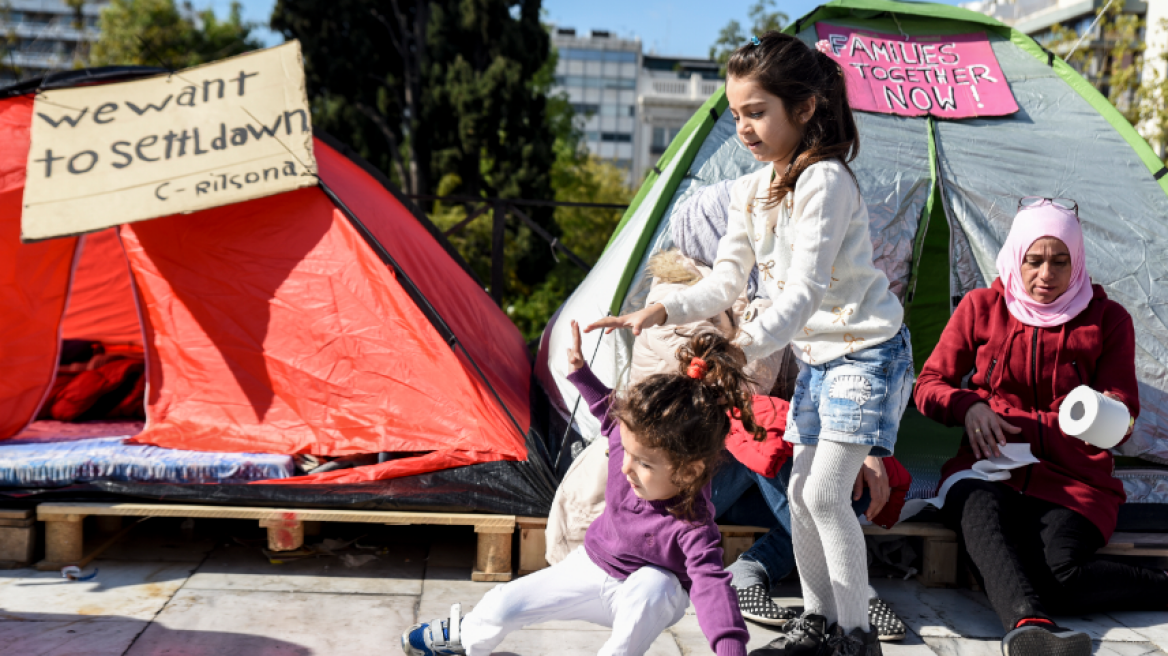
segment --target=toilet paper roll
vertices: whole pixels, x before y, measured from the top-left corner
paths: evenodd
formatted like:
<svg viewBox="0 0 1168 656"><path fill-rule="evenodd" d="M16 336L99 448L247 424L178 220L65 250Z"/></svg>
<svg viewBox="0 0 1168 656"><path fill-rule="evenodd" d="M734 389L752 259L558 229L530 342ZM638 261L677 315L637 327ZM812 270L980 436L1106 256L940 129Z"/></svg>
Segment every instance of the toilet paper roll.
<svg viewBox="0 0 1168 656"><path fill-rule="evenodd" d="M1130 423L1130 415L1126 406L1117 400L1107 397L1087 386L1080 386L1071 391L1063 401L1059 411L1059 422L1061 430L1067 435L1080 439L1102 449L1109 449L1115 446L1124 438Z"/></svg>

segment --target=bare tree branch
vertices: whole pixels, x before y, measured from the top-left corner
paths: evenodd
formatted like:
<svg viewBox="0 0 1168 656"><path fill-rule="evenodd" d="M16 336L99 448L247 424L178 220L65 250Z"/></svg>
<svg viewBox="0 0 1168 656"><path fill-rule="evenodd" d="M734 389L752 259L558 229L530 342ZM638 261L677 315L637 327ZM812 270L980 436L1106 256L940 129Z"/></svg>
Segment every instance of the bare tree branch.
<svg viewBox="0 0 1168 656"><path fill-rule="evenodd" d="M408 55L403 43L385 17L375 9L371 8L370 13L384 26L392 41L395 48L404 61Z"/></svg>

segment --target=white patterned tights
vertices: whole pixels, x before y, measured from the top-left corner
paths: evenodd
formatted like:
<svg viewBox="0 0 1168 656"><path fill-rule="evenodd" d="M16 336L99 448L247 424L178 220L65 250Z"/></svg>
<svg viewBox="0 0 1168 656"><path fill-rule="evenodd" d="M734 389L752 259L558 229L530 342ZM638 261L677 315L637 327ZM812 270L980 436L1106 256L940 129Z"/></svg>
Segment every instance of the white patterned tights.
<svg viewBox="0 0 1168 656"><path fill-rule="evenodd" d="M830 624L837 622L845 632L857 628L868 631L868 605L869 593L865 541L851 504L853 486L865 458L871 449L867 446L822 440L815 446L795 445L789 495L791 509L793 546L801 582L806 612L824 615Z"/></svg>

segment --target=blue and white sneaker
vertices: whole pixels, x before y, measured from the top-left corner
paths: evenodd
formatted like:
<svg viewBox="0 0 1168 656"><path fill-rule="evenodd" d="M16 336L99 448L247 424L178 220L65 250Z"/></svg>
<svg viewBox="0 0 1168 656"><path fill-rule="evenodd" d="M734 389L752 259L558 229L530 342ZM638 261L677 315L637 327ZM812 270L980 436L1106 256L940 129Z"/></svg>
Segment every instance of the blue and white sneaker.
<svg viewBox="0 0 1168 656"><path fill-rule="evenodd" d="M461 642L460 630L461 620L461 604L456 603L451 606L450 619L436 619L429 623L419 623L412 626L401 635L401 643L403 651L407 656L441 656L454 655L463 656L467 653Z"/></svg>

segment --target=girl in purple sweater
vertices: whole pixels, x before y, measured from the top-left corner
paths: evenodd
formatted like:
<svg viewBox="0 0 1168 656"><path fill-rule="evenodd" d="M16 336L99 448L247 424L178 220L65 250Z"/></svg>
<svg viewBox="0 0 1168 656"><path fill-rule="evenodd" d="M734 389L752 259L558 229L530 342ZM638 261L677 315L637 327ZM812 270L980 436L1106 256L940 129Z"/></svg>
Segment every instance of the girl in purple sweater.
<svg viewBox="0 0 1168 656"><path fill-rule="evenodd" d="M745 656L748 635L722 562L722 550L710 500L710 482L730 428L729 410L761 440L765 434L754 424L742 352L717 332L696 333L678 352L678 371L650 376L620 395L613 395L584 363L579 328L573 321L574 345L568 352L572 380L598 420L610 447L605 512L588 528L584 545L558 564L491 590L472 611L462 618L460 604L453 604L450 618L414 625L402 637L403 649L408 656L451 654L487 656L511 633L528 625L556 620L585 620L612 628L612 635L599 652L603 656L638 656L645 653L660 633L680 620L692 598L700 626L718 656Z"/></svg>

